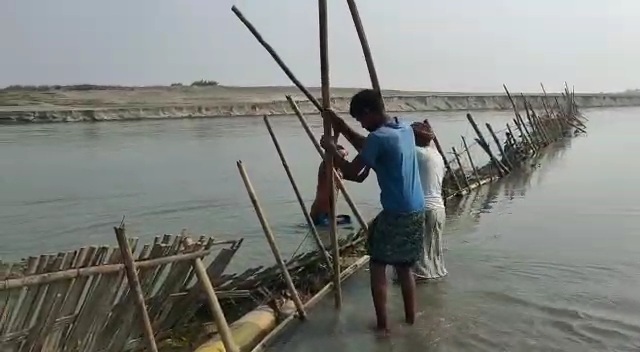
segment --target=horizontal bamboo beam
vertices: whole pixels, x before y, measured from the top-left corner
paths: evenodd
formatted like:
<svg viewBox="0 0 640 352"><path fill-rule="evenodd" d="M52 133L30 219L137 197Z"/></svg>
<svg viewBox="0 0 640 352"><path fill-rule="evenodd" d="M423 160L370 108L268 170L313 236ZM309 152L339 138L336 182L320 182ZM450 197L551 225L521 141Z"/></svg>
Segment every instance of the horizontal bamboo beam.
<svg viewBox="0 0 640 352"><path fill-rule="evenodd" d="M86 276L90 276L100 274L107 274L119 272L125 270L125 264L110 264L74 269L28 276L0 281L0 291L23 287L49 283L61 280L71 279ZM208 249L200 251L147 260L133 262L136 268L146 268L190 260L197 258L201 258L210 254L214 249Z"/></svg>

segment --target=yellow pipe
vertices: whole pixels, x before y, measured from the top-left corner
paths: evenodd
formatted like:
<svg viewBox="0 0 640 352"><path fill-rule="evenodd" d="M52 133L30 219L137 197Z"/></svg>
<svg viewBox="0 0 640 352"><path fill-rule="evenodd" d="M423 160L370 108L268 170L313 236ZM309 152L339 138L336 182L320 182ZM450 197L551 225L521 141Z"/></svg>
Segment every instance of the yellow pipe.
<svg viewBox="0 0 640 352"><path fill-rule="evenodd" d="M271 331L276 327L276 315L272 308L265 306L261 306L248 313L230 325L232 336L237 345L241 351L249 351L256 345ZM197 348L194 352L226 352L223 344L219 336L215 336L204 344ZM287 300L281 309L286 315L295 313L295 307L292 301Z"/></svg>

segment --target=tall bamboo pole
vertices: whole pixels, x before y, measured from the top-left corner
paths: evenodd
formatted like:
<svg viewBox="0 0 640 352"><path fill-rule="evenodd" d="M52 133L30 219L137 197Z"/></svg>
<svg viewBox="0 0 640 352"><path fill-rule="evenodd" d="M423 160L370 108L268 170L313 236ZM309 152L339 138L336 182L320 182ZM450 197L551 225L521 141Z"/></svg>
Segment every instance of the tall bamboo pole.
<svg viewBox="0 0 640 352"><path fill-rule="evenodd" d="M340 309L342 305L342 294L340 278L340 255L337 234L336 211L336 206L335 201L336 195L334 183L334 164L333 156L330 151L325 151L324 159L326 170L327 183L330 190L330 209L329 220L333 259L333 275L335 299L335 307ZM320 58L321 78L322 106L323 110L331 109L330 92L330 88L328 40L328 15L327 0L318 0L319 26ZM333 138L333 134L331 122L328 118L323 118L323 127L325 138ZM335 138L339 137L336 134Z"/></svg>
<svg viewBox="0 0 640 352"><path fill-rule="evenodd" d="M379 93L382 102L382 96L381 89L377 73L373 62L373 58L371 52L358 10L355 0L347 0L347 2L361 46L370 77L373 89Z"/></svg>

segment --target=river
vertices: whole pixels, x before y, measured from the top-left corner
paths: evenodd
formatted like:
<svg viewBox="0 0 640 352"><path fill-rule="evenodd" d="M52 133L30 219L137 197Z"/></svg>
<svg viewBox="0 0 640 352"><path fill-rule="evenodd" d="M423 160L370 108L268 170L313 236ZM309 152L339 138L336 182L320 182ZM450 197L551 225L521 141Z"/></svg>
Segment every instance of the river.
<svg viewBox="0 0 640 352"><path fill-rule="evenodd" d="M630 162L640 146L635 127L640 128L637 107L587 111L589 135L573 139L544 158L531 176L515 175L464 200L462 205L450 204L446 237L446 261L450 276L441 283L419 286L421 315L414 329L401 328L389 341L376 341L366 329L373 316L364 271L345 286L346 307L337 322L325 324L336 316L320 310L311 324L288 345L293 351L305 341L306 350L381 350L566 351L603 350L628 351L640 349L640 261L639 190L634 191L637 167ZM89 244L115 244L112 228L124 215L130 233L148 241L156 234L177 233L185 227L195 234L208 233L223 239L241 236L246 239L232 267L236 269L255 264L273 264L259 226L234 162L242 158L284 254L289 256L304 235L302 215L261 119L235 118L0 126L0 257L7 261L51 251L68 250ZM272 122L306 201L311 202L319 158L295 117L273 117ZM460 144L460 135L473 136L462 111L407 115L411 118L429 117L447 150ZM361 185L347 184L365 217L373 216L378 209L378 192L373 178ZM489 122L497 129L513 117L509 112L477 112L473 115L480 123ZM400 318L401 302L396 288L390 298L392 317ZM310 117L313 130L321 132L319 119Z"/></svg>

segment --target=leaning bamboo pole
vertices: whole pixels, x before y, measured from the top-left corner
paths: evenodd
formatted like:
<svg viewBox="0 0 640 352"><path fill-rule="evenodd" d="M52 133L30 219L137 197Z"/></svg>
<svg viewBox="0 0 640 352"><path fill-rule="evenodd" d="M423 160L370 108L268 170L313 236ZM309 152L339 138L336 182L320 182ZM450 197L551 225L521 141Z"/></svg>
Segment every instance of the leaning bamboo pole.
<svg viewBox="0 0 640 352"><path fill-rule="evenodd" d="M206 295L208 305L215 322L217 329L226 351L229 352L240 352L239 348L235 342L226 318L220 304L214 288L201 258L196 257L193 261L193 266L197 277ZM188 247L193 245L193 241L187 237L184 242Z"/></svg>
<svg viewBox="0 0 640 352"><path fill-rule="evenodd" d="M317 230L302 197L301 193L296 183L285 157L279 142L275 134L267 116L265 114L264 118L264 122L278 154L297 199L317 247L324 260L328 270L332 273L332 263L326 250L321 240Z"/></svg>
<svg viewBox="0 0 640 352"><path fill-rule="evenodd" d="M367 67L372 85L373 89L379 94L382 102L383 102L381 89L377 73L375 66L373 62L373 58L363 25L361 20L355 0L347 0L347 2L356 31L360 42Z"/></svg>
<svg viewBox="0 0 640 352"><path fill-rule="evenodd" d="M342 293L340 281L340 261L339 248L337 234L336 209L336 195L334 183L335 177L333 176L334 164L334 157L331 151L326 150L324 156L324 161L326 169L327 185L330 190L329 199L330 205L329 220L330 238L332 247L333 261L333 276L335 299L335 307L339 309L342 304ZM318 0L319 26L320 58L321 80L322 104L323 111L331 108L331 104L329 66L328 31L328 11L327 0ZM325 117L323 120L324 137L334 139L331 120ZM334 136L337 140L338 135Z"/></svg>
<svg viewBox="0 0 640 352"><path fill-rule="evenodd" d="M470 152L469 147L464 136L461 136L461 137L466 154L473 171L476 179L477 185L479 188L481 182L479 174L476 166L473 160Z"/></svg>
<svg viewBox="0 0 640 352"><path fill-rule="evenodd" d="M114 229L122 257L126 270L126 274L129 285L134 294L134 297L138 310L141 327L144 334L148 349L152 352L157 352L158 350L155 340L148 312L145 303L145 299L134 263L134 261L130 247L125 234L124 224L122 224L118 227L114 227Z"/></svg>
<svg viewBox="0 0 640 352"><path fill-rule="evenodd" d="M262 36L249 20L245 17L239 9L234 5L231 10L269 54L292 82L307 98L319 111L322 111L322 107L320 103L302 83L297 78L276 52L270 44L266 42Z"/></svg>
<svg viewBox="0 0 640 352"><path fill-rule="evenodd" d="M290 295L296 307L300 319L306 319L306 314L297 290L294 285L287 267L281 255L270 227L259 202L257 196L244 167L242 161L237 161L237 167L242 179L250 199L260 223L270 248L275 258L277 263L280 268Z"/></svg>

